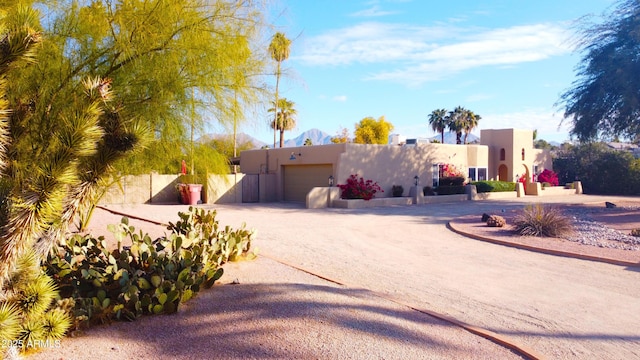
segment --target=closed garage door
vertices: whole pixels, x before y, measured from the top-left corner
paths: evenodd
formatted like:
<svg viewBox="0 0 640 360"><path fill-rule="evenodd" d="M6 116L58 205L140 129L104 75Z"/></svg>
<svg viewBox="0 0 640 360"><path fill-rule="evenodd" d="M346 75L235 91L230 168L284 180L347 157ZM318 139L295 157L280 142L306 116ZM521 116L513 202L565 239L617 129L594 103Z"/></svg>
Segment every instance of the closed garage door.
<svg viewBox="0 0 640 360"><path fill-rule="evenodd" d="M319 165L306 165L284 166L283 172L284 184L284 201L290 201L305 202L307 193L314 187L324 187L328 186L328 177L333 174L332 164L321 164Z"/></svg>

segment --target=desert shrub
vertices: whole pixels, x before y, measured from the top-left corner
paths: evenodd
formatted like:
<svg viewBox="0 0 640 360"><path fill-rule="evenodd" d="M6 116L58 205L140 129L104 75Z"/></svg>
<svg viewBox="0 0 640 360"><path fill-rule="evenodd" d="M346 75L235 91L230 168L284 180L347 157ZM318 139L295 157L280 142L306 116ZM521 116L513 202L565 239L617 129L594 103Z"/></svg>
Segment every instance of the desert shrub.
<svg viewBox="0 0 640 360"><path fill-rule="evenodd" d="M358 178L357 174L352 174L347 180L347 184L341 184L337 185L341 190L341 199L360 199L369 200L373 198L377 192L383 192L379 185L371 180L367 180L365 181L362 177Z"/></svg>
<svg viewBox="0 0 640 360"><path fill-rule="evenodd" d="M640 228L634 228L636 229L632 229L630 234L631 236L640 237Z"/></svg>
<svg viewBox="0 0 640 360"><path fill-rule="evenodd" d="M506 225L506 221L502 216L494 215L490 215L487 220L487 226L492 227L502 227Z"/></svg>
<svg viewBox="0 0 640 360"><path fill-rule="evenodd" d="M499 181L478 181L470 183L475 185L478 193L495 192L502 192L515 191L515 183L511 182Z"/></svg>
<svg viewBox="0 0 640 360"><path fill-rule="evenodd" d="M513 224L517 233L523 236L558 237L567 235L572 232L572 225L570 220L558 208L537 204L527 206L519 213L514 217Z"/></svg>
<svg viewBox="0 0 640 360"><path fill-rule="evenodd" d="M104 237L94 238L90 236L75 235L59 246L58 251L48 257L43 266L55 280L62 297L74 299L73 312L77 327L87 321L91 323L107 322L113 319L124 320L133 320L141 315L150 314L175 313L179 305L196 295L201 289L210 287L222 276L223 270L220 266L225 262L245 256L250 249L253 232L245 229L233 230L228 226L222 229L215 218L217 212L189 207L189 213L179 213L180 220L169 225L170 235L153 240L146 234L136 233L134 227L128 225L128 218L123 218L121 224L108 226L118 242L117 249L108 250ZM131 241L131 246L125 247L121 245L125 237Z"/></svg>
<svg viewBox="0 0 640 360"><path fill-rule="evenodd" d="M538 182L544 183L548 183L552 186L558 186L559 183L558 176L554 171L548 169L544 169L537 177Z"/></svg>
<svg viewBox="0 0 640 360"><path fill-rule="evenodd" d="M424 186L423 189L423 195L426 196L431 196L435 195L435 193L432 187L430 186Z"/></svg>
<svg viewBox="0 0 640 360"><path fill-rule="evenodd" d="M543 191L546 187L551 187L552 185L552 184L548 182L544 182L541 184L542 186Z"/></svg>
<svg viewBox="0 0 640 360"><path fill-rule="evenodd" d="M465 186L460 185L458 186L438 186L435 190L435 192L439 195L446 195L461 194L465 194Z"/></svg>
<svg viewBox="0 0 640 360"><path fill-rule="evenodd" d="M393 185L392 188L392 195L395 197L400 197L403 195L404 189L401 185Z"/></svg>

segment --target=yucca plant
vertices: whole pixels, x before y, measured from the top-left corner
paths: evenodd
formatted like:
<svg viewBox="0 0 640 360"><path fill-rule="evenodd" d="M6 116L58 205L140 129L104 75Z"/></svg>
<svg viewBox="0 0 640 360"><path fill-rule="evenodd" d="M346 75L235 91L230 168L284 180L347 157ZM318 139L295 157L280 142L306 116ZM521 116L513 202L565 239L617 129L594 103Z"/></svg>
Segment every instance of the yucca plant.
<svg viewBox="0 0 640 360"><path fill-rule="evenodd" d="M526 206L523 210L514 217L513 222L514 228L517 233L523 236L558 237L562 237L568 235L573 231L572 224L569 218L564 215L560 209L553 207L540 204Z"/></svg>

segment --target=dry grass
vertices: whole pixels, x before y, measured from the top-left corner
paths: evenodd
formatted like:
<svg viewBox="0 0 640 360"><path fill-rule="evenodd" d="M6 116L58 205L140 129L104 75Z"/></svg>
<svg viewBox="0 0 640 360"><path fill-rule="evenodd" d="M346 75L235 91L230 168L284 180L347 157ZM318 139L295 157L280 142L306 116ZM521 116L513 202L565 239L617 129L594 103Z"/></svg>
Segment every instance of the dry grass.
<svg viewBox="0 0 640 360"><path fill-rule="evenodd" d="M562 237L568 235L573 232L572 223L569 218L564 215L560 209L540 204L529 205L524 208L522 212L518 214L514 217L513 224L517 233L523 236L556 237Z"/></svg>

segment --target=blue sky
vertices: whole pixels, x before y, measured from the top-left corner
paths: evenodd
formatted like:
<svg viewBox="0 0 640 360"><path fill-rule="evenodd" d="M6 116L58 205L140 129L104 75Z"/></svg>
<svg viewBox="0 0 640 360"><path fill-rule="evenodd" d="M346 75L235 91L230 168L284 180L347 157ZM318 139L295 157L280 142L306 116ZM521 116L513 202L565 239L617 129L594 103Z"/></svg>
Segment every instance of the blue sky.
<svg viewBox="0 0 640 360"><path fill-rule="evenodd" d="M353 0L277 0L272 6L274 30L283 32L293 41L290 58L283 63L286 74L280 85L281 96L293 101L297 110L297 128L284 134L287 140L315 127L334 136L343 127L352 133L355 124L365 117L384 117L396 127L393 132L408 137L429 137L435 135L428 125L428 115L436 108L452 109L460 105L482 116L475 134L481 129L514 128L538 129L538 138L561 142L568 139L568 123L560 127L562 109L555 106L561 93L575 80L575 67L581 58L572 48L575 20L587 14L600 15L613 4L612 0L480 0L457 1L397 0L360 1ZM245 125L240 130L270 144L274 141L266 113L252 125Z"/></svg>

